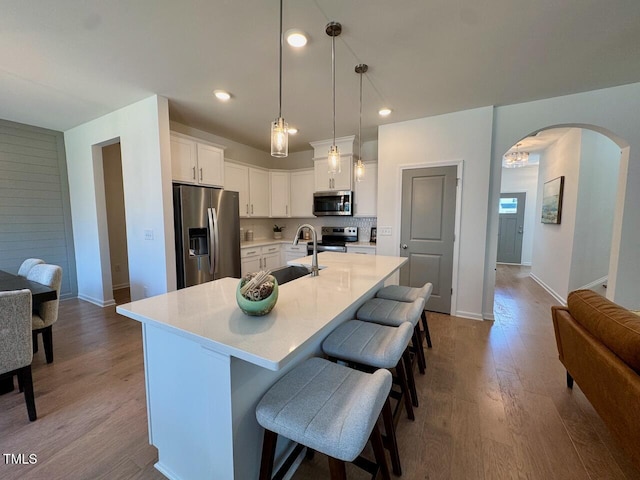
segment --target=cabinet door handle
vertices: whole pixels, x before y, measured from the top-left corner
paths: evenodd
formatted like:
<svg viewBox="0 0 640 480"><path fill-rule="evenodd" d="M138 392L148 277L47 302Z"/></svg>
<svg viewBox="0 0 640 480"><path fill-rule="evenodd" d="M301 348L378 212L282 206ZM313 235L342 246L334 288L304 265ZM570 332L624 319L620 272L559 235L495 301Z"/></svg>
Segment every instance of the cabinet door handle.
<svg viewBox="0 0 640 480"><path fill-rule="evenodd" d="M252 203L251 205L251 214L255 213L254 212L254 208Z"/></svg>
<svg viewBox="0 0 640 480"><path fill-rule="evenodd" d="M197 179L196 178L196 168L195 166L191 168L193 168L193 180Z"/></svg>
<svg viewBox="0 0 640 480"><path fill-rule="evenodd" d="M285 208L285 213L288 217L288 205L286 205Z"/></svg>
<svg viewBox="0 0 640 480"><path fill-rule="evenodd" d="M200 181L204 180L203 179L203 172L201 167L200 169Z"/></svg>
<svg viewBox="0 0 640 480"><path fill-rule="evenodd" d="M249 204L246 204L246 214L249 214Z"/></svg>

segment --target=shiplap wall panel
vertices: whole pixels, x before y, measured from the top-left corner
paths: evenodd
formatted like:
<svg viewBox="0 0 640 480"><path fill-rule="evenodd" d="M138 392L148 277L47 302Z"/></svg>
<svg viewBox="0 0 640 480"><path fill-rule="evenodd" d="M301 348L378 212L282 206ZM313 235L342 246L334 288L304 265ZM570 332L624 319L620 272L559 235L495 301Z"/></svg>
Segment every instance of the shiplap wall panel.
<svg viewBox="0 0 640 480"><path fill-rule="evenodd" d="M63 278L61 292L62 297L76 296L77 287L73 246L64 142L62 133L0 120L0 269L16 273L23 259L31 257L42 258L45 262L62 266Z"/></svg>

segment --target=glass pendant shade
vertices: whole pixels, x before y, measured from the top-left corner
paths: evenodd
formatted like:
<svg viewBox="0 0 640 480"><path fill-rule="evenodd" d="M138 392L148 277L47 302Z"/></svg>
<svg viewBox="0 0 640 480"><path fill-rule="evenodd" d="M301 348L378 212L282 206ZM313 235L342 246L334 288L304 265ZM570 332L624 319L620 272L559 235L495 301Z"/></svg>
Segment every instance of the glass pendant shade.
<svg viewBox="0 0 640 480"><path fill-rule="evenodd" d="M329 174L335 174L341 172L341 161L339 149L336 145L331 145L328 155L328 170Z"/></svg>
<svg viewBox="0 0 640 480"><path fill-rule="evenodd" d="M362 162L361 160L358 160L355 167L355 178L356 182L361 182L363 179L365 175L365 166Z"/></svg>
<svg viewBox="0 0 640 480"><path fill-rule="evenodd" d="M271 124L271 155L274 157L288 157L288 125L282 117L277 117Z"/></svg>

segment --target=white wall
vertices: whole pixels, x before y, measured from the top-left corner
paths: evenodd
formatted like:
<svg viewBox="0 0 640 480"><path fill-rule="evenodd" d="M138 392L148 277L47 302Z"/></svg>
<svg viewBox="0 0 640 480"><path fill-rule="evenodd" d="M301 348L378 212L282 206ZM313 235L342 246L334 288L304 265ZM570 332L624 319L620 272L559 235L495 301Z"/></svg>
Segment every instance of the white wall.
<svg viewBox="0 0 640 480"><path fill-rule="evenodd" d="M166 98L153 96L65 132L71 206L78 279L78 292L80 298L102 305L113 304L106 217L102 163L102 146L120 140L121 148L129 260L131 296L133 300L151 296L175 289L176 281L173 233L168 103ZM153 230L153 240L145 240L145 230Z"/></svg>
<svg viewBox="0 0 640 480"><path fill-rule="evenodd" d="M501 193L519 193L523 192L526 194L524 220L523 237L521 264L526 265L531 265L536 214L537 191L538 175L538 163L520 168L507 168L503 169L502 176ZM539 156L539 154L530 154L530 160L535 156Z"/></svg>
<svg viewBox="0 0 640 480"><path fill-rule="evenodd" d="M608 275L616 197L621 152L619 147L613 141L601 134L590 130L582 130L579 186L571 271L569 282L569 291L588 286L600 281Z"/></svg>
<svg viewBox="0 0 640 480"><path fill-rule="evenodd" d="M127 246L125 209L120 144L116 143L105 147L102 151L106 201L111 273L113 286L114 289L129 286L128 257Z"/></svg>
<svg viewBox="0 0 640 480"><path fill-rule="evenodd" d="M607 296L623 306L640 308L640 235L640 187L640 114L640 83L496 108L493 134L490 205L494 205L498 202L502 172L501 163L502 154L519 140L542 129L559 126L578 126L595 129L612 136L621 149L620 178L624 180L619 183L612 241L612 259L610 263ZM485 318L493 318L493 304L498 225L497 210L490 209L487 239L484 304L483 309Z"/></svg>
<svg viewBox="0 0 640 480"><path fill-rule="evenodd" d="M539 175L536 209L536 216L538 220L535 224L531 275L540 283L544 285L558 301L565 302L568 292L572 258L579 183L578 185L580 162L581 130L574 127L543 152L540 160ZM544 224L539 221L541 215L544 183L561 176L565 176L561 220L561 224Z"/></svg>
<svg viewBox="0 0 640 480"><path fill-rule="evenodd" d="M454 272L454 297L452 301L452 314L470 318L482 319L483 279L485 267L486 235L493 112L492 106L477 109L381 126L378 133L378 234L377 253L384 255L399 255L401 175L402 167L438 165L445 163L456 164L462 160L464 169L461 185L461 227L458 246L459 251L458 270ZM381 226L392 226L392 236L380 236ZM493 204L497 205L497 198Z"/></svg>

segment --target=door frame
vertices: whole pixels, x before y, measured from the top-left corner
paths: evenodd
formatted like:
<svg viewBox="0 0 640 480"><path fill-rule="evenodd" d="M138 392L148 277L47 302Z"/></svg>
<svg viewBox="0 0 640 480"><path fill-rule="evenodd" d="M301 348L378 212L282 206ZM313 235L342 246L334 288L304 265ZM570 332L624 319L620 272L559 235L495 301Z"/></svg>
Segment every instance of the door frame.
<svg viewBox="0 0 640 480"><path fill-rule="evenodd" d="M402 215L402 179L404 170L453 166L457 166L457 178L454 227L454 234L452 284L453 292L451 298L451 315L457 315L457 309L458 276L459 264L459 256L460 252L459 245L461 222L461 208L464 164L464 160L455 160L432 162L424 162L412 164L402 164L397 167L396 212L396 217L397 221L394 227L398 233L397 234L398 241L395 247L396 255L400 257L400 246ZM399 275L394 277L399 282ZM464 314L467 319L469 314ZM483 320L479 315L478 320Z"/></svg>

